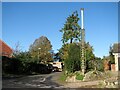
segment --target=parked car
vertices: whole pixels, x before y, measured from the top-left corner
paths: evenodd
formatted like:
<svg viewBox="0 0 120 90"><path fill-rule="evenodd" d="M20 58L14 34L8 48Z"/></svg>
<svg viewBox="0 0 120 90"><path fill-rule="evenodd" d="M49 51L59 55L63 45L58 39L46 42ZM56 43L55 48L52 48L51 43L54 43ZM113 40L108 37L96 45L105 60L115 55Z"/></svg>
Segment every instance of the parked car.
<svg viewBox="0 0 120 90"><path fill-rule="evenodd" d="M53 67L53 71L62 71L63 67L63 63L61 62L54 62L52 63Z"/></svg>
<svg viewBox="0 0 120 90"><path fill-rule="evenodd" d="M55 72L59 71L58 67L53 67L53 70L51 71Z"/></svg>

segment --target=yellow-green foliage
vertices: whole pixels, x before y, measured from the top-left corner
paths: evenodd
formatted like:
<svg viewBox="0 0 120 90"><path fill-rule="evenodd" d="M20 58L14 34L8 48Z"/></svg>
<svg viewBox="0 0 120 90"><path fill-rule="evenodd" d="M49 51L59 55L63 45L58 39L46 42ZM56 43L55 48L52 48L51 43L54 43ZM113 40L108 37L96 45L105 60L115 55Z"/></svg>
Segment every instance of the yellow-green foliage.
<svg viewBox="0 0 120 90"><path fill-rule="evenodd" d="M60 77L60 81L65 81L67 77L65 74L62 74Z"/></svg>
<svg viewBox="0 0 120 90"><path fill-rule="evenodd" d="M78 45L74 43L72 44L70 44L70 46L68 50L68 56L66 60L64 61L65 63L65 69L69 72L67 73L72 73L76 71L80 70L80 49Z"/></svg>
<svg viewBox="0 0 120 90"><path fill-rule="evenodd" d="M49 41L47 37L43 36L41 36L41 37L35 40L33 44L32 43L29 49L29 51L32 57L33 58L40 59L37 61L48 62L46 61L51 61L52 59L52 53L51 55L50 51L52 48L51 42Z"/></svg>
<svg viewBox="0 0 120 90"><path fill-rule="evenodd" d="M85 76L79 73L76 73L76 79L79 80L83 80L84 77Z"/></svg>

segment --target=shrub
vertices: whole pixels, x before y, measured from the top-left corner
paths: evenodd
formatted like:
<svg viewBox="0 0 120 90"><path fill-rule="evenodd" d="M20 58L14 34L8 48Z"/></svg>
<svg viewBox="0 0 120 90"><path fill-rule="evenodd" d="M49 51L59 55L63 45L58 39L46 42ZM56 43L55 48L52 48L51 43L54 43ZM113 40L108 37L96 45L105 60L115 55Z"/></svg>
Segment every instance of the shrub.
<svg viewBox="0 0 120 90"><path fill-rule="evenodd" d="M67 72L68 70L68 73L74 73L76 71L80 70L80 50L79 46L74 43L69 45L71 46L68 48L68 56L66 60L64 61L65 63L65 68Z"/></svg>
<svg viewBox="0 0 120 90"><path fill-rule="evenodd" d="M100 71L104 71L104 65L103 60L97 60L98 64L97 65L97 70Z"/></svg>
<svg viewBox="0 0 120 90"><path fill-rule="evenodd" d="M2 72L5 73L16 74L20 74L21 72L22 64L20 60L19 62L19 60L14 58L10 58L3 56L2 59Z"/></svg>
<svg viewBox="0 0 120 90"><path fill-rule="evenodd" d="M76 74L76 79L79 80L83 80L84 77L85 76L79 73Z"/></svg>
<svg viewBox="0 0 120 90"><path fill-rule="evenodd" d="M35 62L29 62L28 60L24 59L21 60L21 59L17 57L18 58L14 58L2 57L2 73L7 74L30 74L37 73L35 74L40 73L51 73L52 71L52 70L48 68L45 64L39 64Z"/></svg>

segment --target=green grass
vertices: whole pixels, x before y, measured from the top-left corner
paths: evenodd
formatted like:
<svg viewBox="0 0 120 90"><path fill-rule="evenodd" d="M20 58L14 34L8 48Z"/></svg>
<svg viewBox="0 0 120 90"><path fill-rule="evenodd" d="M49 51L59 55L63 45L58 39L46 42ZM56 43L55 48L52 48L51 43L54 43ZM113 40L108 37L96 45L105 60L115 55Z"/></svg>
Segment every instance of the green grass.
<svg viewBox="0 0 120 90"><path fill-rule="evenodd" d="M64 72L62 72L58 79L58 83L62 85L66 84L66 80L67 76Z"/></svg>
<svg viewBox="0 0 120 90"><path fill-rule="evenodd" d="M76 79L79 80L83 80L84 76L78 73L76 75Z"/></svg>
<svg viewBox="0 0 120 90"><path fill-rule="evenodd" d="M63 82L65 82L65 81L67 77L64 73L60 76L60 79L59 80Z"/></svg>

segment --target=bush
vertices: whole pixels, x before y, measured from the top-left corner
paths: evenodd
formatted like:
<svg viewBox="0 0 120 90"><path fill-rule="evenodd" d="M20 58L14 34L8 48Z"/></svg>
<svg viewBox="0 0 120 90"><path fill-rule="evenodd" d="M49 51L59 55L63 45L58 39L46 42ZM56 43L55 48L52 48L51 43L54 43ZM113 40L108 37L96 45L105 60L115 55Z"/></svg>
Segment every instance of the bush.
<svg viewBox="0 0 120 90"><path fill-rule="evenodd" d="M20 52L19 54L15 55L15 58L19 60L20 61L22 65L19 67L19 71L23 73L24 74L29 74L42 73L50 73L53 71L49 68L50 66L51 65L46 66L45 64L40 64L39 60L36 58L32 58L30 53L28 52Z"/></svg>
<svg viewBox="0 0 120 90"><path fill-rule="evenodd" d="M21 60L18 58L14 58L2 57L2 73L7 74L31 74L35 73L33 74L42 73L51 73L52 71L49 65L47 66L44 64L38 64L35 62L29 62L24 59L25 60Z"/></svg>
<svg viewBox="0 0 120 90"><path fill-rule="evenodd" d="M85 75L82 75L79 73L76 74L76 79L79 80L83 80L84 76Z"/></svg>
<svg viewBox="0 0 120 90"><path fill-rule="evenodd" d="M68 58L64 61L65 63L65 68L67 72L68 70L68 73L72 73L76 71L80 70L80 47L78 46L74 43L69 45L71 46L68 48Z"/></svg>
<svg viewBox="0 0 120 90"><path fill-rule="evenodd" d="M21 62L18 60L14 58L10 58L3 56L2 59L2 72L5 73L15 74L19 74L21 71L19 69L21 65Z"/></svg>
<svg viewBox="0 0 120 90"><path fill-rule="evenodd" d="M102 71L103 73L104 69L104 65L103 60L96 60L98 61L97 68L98 71Z"/></svg>

